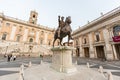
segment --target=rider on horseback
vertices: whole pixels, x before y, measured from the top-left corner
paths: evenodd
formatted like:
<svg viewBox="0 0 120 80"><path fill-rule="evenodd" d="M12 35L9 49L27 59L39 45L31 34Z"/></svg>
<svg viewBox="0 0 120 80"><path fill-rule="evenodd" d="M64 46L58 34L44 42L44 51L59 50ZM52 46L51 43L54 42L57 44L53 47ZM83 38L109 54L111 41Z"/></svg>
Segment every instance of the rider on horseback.
<svg viewBox="0 0 120 80"><path fill-rule="evenodd" d="M58 29L58 36L60 39L60 35L61 29L65 26L64 17L62 16L60 21L60 16L58 16L58 24L59 22Z"/></svg>
<svg viewBox="0 0 120 80"><path fill-rule="evenodd" d="M72 31L70 24L71 24L71 17L70 16L66 17L65 23L64 21L64 17L62 17L58 16L58 19L59 25L56 31L55 32L54 37L53 46L54 48L54 44L57 39L61 40L60 41L60 45L63 45L61 43L64 37L68 36L68 46L69 44L69 40L72 39L71 33ZM60 19L61 17L61 21Z"/></svg>

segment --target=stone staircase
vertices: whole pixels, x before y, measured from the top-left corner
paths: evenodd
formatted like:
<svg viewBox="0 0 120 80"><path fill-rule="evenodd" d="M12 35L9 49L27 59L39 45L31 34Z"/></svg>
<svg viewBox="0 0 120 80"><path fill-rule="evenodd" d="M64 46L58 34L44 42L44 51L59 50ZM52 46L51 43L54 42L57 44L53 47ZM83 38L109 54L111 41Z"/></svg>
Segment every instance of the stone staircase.
<svg viewBox="0 0 120 80"><path fill-rule="evenodd" d="M40 54L43 55L52 55L52 51L49 49L52 47L48 46L40 45L35 44L37 45L33 45L33 47L31 51L29 49L29 44L20 43L16 42L0 42L0 54L8 54L12 53L19 52L19 54L26 54L35 55L39 56Z"/></svg>

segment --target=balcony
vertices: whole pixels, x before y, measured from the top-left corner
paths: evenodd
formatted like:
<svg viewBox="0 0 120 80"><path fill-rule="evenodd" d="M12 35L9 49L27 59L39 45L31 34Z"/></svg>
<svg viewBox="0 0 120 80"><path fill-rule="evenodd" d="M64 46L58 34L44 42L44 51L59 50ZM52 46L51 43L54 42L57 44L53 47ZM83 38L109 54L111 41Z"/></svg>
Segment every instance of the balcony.
<svg viewBox="0 0 120 80"><path fill-rule="evenodd" d="M89 47L89 43L85 43L87 44L82 44L82 47Z"/></svg>
<svg viewBox="0 0 120 80"><path fill-rule="evenodd" d="M96 41L92 44L95 46L98 46L105 45L105 41L103 40L99 40L101 41Z"/></svg>

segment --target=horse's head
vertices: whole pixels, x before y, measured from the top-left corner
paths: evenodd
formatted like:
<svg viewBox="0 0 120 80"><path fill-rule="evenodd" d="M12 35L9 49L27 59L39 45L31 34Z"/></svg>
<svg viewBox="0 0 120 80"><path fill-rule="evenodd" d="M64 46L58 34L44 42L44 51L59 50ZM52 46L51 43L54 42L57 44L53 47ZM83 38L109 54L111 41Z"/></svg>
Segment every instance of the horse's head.
<svg viewBox="0 0 120 80"><path fill-rule="evenodd" d="M66 17L66 18L65 22L69 24L71 24L71 17L70 16Z"/></svg>

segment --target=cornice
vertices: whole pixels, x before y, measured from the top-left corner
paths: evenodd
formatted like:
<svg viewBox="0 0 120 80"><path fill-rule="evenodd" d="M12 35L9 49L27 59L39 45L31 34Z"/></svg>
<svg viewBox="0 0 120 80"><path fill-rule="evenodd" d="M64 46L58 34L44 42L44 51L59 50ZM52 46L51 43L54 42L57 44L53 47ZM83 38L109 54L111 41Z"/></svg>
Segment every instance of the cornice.
<svg viewBox="0 0 120 80"><path fill-rule="evenodd" d="M2 13L0 13L0 18L3 18L3 20L14 22L20 24L32 27L45 30L48 31L52 31L53 33L54 29L53 28L49 28L49 27L38 24L32 24L26 21L18 19L19 18L15 18L7 16L6 16Z"/></svg>
<svg viewBox="0 0 120 80"><path fill-rule="evenodd" d="M100 17L99 17L96 19L85 25L74 31L72 35L76 35L77 33L82 32L82 31L91 27L96 24L100 24L98 23L113 16L117 14L120 14L120 7L118 7L109 12L105 14Z"/></svg>

